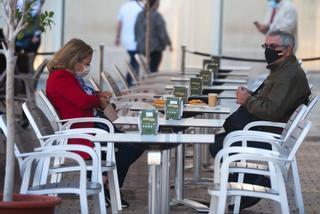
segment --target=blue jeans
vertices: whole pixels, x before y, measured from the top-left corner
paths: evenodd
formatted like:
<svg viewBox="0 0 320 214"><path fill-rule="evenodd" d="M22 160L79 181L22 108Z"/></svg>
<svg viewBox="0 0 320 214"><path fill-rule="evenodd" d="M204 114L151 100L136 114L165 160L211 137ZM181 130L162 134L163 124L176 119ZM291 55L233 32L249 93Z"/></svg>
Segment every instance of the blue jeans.
<svg viewBox="0 0 320 214"><path fill-rule="evenodd" d="M137 51L128 51L130 50L127 51L130 57L130 64L133 68L135 73L136 72L138 75L139 73L139 65L135 58L135 54L137 54ZM126 79L127 81L129 86L132 86L132 77L128 74L126 75Z"/></svg>

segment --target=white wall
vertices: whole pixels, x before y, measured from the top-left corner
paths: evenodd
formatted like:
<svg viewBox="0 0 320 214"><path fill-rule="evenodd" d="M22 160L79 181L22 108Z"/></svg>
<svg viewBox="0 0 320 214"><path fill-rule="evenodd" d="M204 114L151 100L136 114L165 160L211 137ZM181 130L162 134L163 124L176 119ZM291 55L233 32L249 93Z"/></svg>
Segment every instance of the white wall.
<svg viewBox="0 0 320 214"><path fill-rule="evenodd" d="M161 68L180 68L180 52L181 44L187 44L188 49L204 52L211 52L212 48L212 37L213 21L216 17L213 11L213 0L161 0L160 12L162 13L166 21L168 30L173 43L174 52L171 53L166 50ZM117 13L120 5L127 0L64 0L66 5L64 42L74 37L82 38L90 44L95 47L102 43L106 45L109 52L107 56L115 55L125 57L125 50L114 47L114 42ZM262 58L263 54L260 45L264 39L264 35L258 33L252 23L256 20L264 20L267 5L266 0L224 0L223 53L229 55ZM297 54L300 57L312 57L320 55L320 43L318 39L320 35L320 0L293 0L299 14L299 48ZM61 16L62 0L46 0L45 7L55 12L55 19L56 25L43 36L41 51L55 51L60 47L61 39ZM199 64L203 58L187 54L187 64ZM318 69L320 65L319 63L305 63L306 68ZM107 69L112 68L113 60L106 63ZM117 62L122 61L121 57L110 57L113 59L117 58Z"/></svg>

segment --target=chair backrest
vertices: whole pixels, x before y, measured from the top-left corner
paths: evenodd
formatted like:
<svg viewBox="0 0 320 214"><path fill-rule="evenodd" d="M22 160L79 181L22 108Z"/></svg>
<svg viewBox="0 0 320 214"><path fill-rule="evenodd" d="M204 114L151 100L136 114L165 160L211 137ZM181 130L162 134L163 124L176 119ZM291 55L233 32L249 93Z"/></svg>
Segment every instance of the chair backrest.
<svg viewBox="0 0 320 214"><path fill-rule="evenodd" d="M114 93L116 97L122 96L123 95L120 89L113 78L112 78L110 74L106 72L102 72L101 75L102 79L113 92Z"/></svg>
<svg viewBox="0 0 320 214"><path fill-rule="evenodd" d="M36 135L39 140L41 145L43 145L44 141L44 140L40 138L47 135L52 135L55 133L53 128L49 120L39 107L37 106L35 102L31 102L27 101L22 104L22 108L25 114L29 121L29 122L33 129Z"/></svg>
<svg viewBox="0 0 320 214"><path fill-rule="evenodd" d="M138 83L139 80L138 71L135 71L135 70L130 63L126 60L125 61L125 65L129 74L132 78L134 83Z"/></svg>
<svg viewBox="0 0 320 214"><path fill-rule="evenodd" d="M102 91L100 87L97 82L96 82L92 76L90 78L89 76L89 81L92 86L93 87L95 91Z"/></svg>
<svg viewBox="0 0 320 214"><path fill-rule="evenodd" d="M293 130L297 125L300 120L301 122L303 115L304 115L307 108L304 104L302 104L295 110L288 120L281 134L281 137L285 140L287 139Z"/></svg>
<svg viewBox="0 0 320 214"><path fill-rule="evenodd" d="M307 105L306 111L305 112L303 116L303 119L305 119L309 114L318 101L319 97L317 96L311 96Z"/></svg>
<svg viewBox="0 0 320 214"><path fill-rule="evenodd" d="M32 87L33 91L36 91L36 88L40 77L44 70L46 66L49 61L48 59L44 59L42 62L35 71L35 72L33 76L32 83Z"/></svg>
<svg viewBox="0 0 320 214"><path fill-rule="evenodd" d="M304 120L300 120L297 125L293 130L289 136L284 142L281 146L279 150L280 154L286 157L288 157L288 160L291 161L295 158L296 153L299 148L301 144L304 140L311 127L312 123L310 121Z"/></svg>
<svg viewBox="0 0 320 214"><path fill-rule="evenodd" d="M58 125L58 130L61 130L62 126L62 124L57 122L57 121L61 120L61 119L55 108L50 101L47 96L45 91L41 89L41 90L38 91L39 96L50 112L56 122L57 127Z"/></svg>
<svg viewBox="0 0 320 214"><path fill-rule="evenodd" d="M125 77L121 71L121 69L116 65L114 65L114 69L119 76L121 81L125 88L125 89L129 89L129 86L127 82Z"/></svg>
<svg viewBox="0 0 320 214"><path fill-rule="evenodd" d="M21 157L17 157L22 153L25 153L32 152L35 150L33 149L41 146L38 140L32 141L24 141L20 139L20 135L18 134L16 134L15 141L14 152L17 158L20 167L23 160ZM2 131L5 137L7 137L7 133L6 116L7 115L3 114L1 115L0 116L0 128ZM22 129L16 123L15 125L16 129L16 133L20 133L20 129Z"/></svg>
<svg viewBox="0 0 320 214"><path fill-rule="evenodd" d="M135 58L138 63L140 67L141 69L142 67L143 72L147 75L151 74L150 69L149 71L149 67L147 63L146 59L143 55L139 54L135 54Z"/></svg>

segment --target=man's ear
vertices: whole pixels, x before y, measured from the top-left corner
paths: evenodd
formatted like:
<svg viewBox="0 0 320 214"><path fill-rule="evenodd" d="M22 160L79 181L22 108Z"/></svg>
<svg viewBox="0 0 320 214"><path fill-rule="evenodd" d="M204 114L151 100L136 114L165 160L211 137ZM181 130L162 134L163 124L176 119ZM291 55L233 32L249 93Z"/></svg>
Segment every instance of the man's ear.
<svg viewBox="0 0 320 214"><path fill-rule="evenodd" d="M288 56L291 55L291 54L293 50L291 46L288 46L285 50L285 51L284 55Z"/></svg>

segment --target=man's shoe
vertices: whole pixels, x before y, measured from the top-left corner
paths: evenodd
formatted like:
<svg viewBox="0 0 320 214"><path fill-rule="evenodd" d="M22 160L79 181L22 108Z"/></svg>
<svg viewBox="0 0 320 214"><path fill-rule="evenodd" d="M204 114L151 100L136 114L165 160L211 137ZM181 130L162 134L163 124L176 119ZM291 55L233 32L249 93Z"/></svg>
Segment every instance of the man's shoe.
<svg viewBox="0 0 320 214"><path fill-rule="evenodd" d="M105 196L106 206L107 208L111 207L111 202L109 190L105 189ZM121 191L120 190L121 200L122 208L128 208L130 206L128 202L127 201L123 199L122 195L123 195Z"/></svg>

